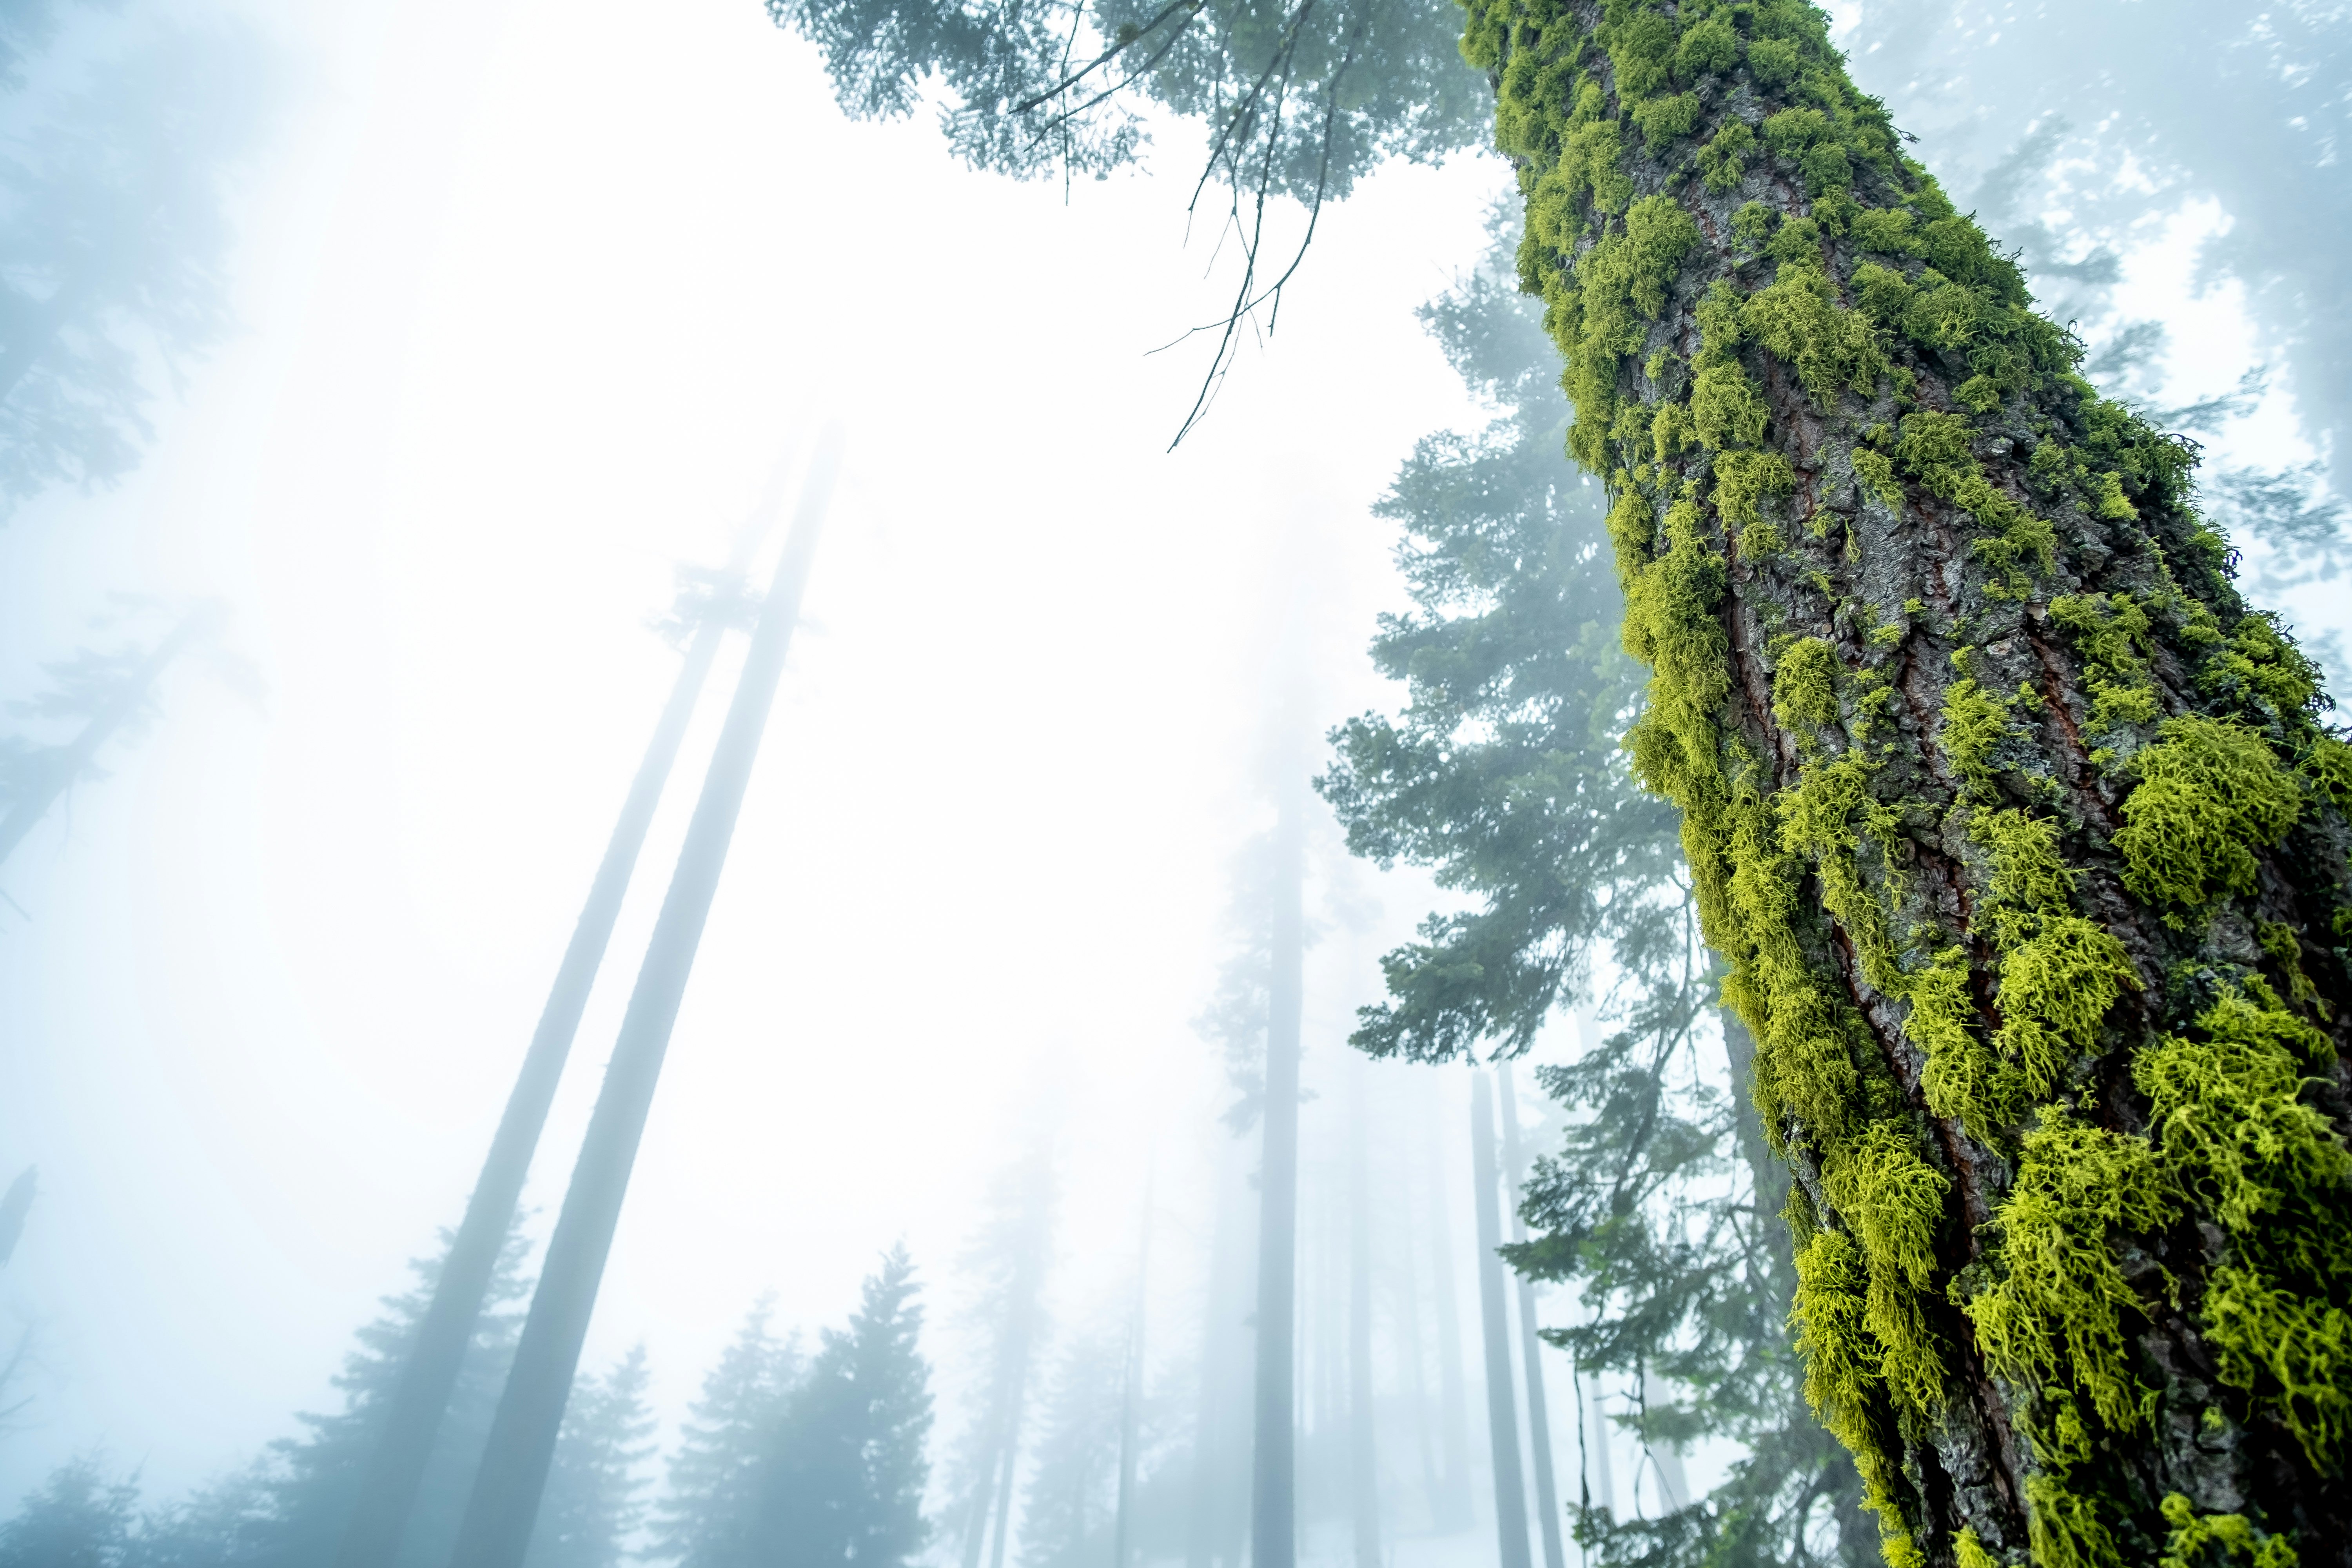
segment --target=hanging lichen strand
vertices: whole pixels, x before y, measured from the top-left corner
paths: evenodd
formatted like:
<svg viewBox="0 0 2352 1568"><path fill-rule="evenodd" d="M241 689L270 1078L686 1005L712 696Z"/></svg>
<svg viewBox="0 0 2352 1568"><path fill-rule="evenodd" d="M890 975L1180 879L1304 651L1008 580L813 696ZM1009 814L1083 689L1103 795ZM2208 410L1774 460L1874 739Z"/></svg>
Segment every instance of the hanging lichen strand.
<svg viewBox="0 0 2352 1568"><path fill-rule="evenodd" d="M1654 674L1630 745L1643 781L1677 803L1708 937L1733 966L1727 994L1759 1039L1753 1093L1797 1176L1798 1333L1815 1408L1856 1456L1891 1564L2319 1563L2352 1553L2352 1173L2336 1040L2346 1025L2352 752L2321 730L2315 668L2231 584L2231 552L2192 508L2194 450L2100 396L2075 372L2080 345L2032 310L2021 274L1901 151L1880 104L1856 92L1809 5L1470 0L1465 55L1491 74L1528 213L1520 273L1567 357L1573 456L1612 483L1628 647Z"/></svg>

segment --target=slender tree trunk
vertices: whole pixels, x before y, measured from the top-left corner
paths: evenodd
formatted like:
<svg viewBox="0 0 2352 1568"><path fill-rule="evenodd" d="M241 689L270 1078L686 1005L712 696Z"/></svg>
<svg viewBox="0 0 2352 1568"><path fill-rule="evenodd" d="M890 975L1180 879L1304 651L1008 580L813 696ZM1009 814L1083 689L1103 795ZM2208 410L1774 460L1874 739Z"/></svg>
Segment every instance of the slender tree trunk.
<svg viewBox="0 0 2352 1568"><path fill-rule="evenodd" d="M725 629L715 616L698 625L623 805L562 961L494 1138L391 1400L335 1559L335 1568L387 1568L394 1561L503 1243L511 1227L531 1162L638 858ZM764 497L739 533L729 570L739 577L770 528L777 497ZM781 463L772 490L783 480Z"/></svg>
<svg viewBox="0 0 2352 1568"><path fill-rule="evenodd" d="M998 1472L998 1489L994 1507L994 1528L990 1556L990 1568L1003 1568L1010 1533L1012 1506L1016 1478L1020 1427L1024 1412L1025 1376L1022 1384L1016 1384L1008 1414L1008 1424Z"/></svg>
<svg viewBox="0 0 2352 1568"><path fill-rule="evenodd" d="M1525 1276L1516 1276L1517 1304L1528 1405L1528 1426L1535 1494L1545 1568L1564 1568L1564 1551L1544 1379L1532 1285ZM1527 1177L1520 1145L1511 1069L1507 1064L1498 1066L1497 1081L1505 1171L1508 1172L1509 1234L1514 1242L1525 1240L1525 1229L1516 1199Z"/></svg>
<svg viewBox="0 0 2352 1568"><path fill-rule="evenodd" d="M1201 1383L1196 1415L1186 1546L1186 1568L1211 1568L1212 1563L1237 1562L1247 1541L1247 1454L1253 1337L1244 1326L1255 1293L1248 1265L1252 1246L1238 1146L1220 1143L1217 1200L1201 1344Z"/></svg>
<svg viewBox="0 0 2352 1568"><path fill-rule="evenodd" d="M757 624L746 661L629 1005L549 1248L453 1552L453 1568L520 1568L554 1444L662 1064L783 668L837 463L837 436L829 431L815 454L799 509Z"/></svg>
<svg viewBox="0 0 2352 1568"><path fill-rule="evenodd" d="M1359 1568L1381 1568L1381 1515L1376 1443L1376 1408L1372 1361L1371 1229L1364 1063L1359 1058L1350 1062L1349 1164L1349 1356L1350 1496L1352 1508L1355 1560Z"/></svg>
<svg viewBox="0 0 2352 1568"><path fill-rule="evenodd" d="M1146 1364L1145 1329L1156 1173L1148 1173L1144 1199L1136 1287L1123 1380L1118 1481L1114 1534L1114 1568L1130 1568L1133 1515L1139 1444L1139 1416Z"/></svg>
<svg viewBox="0 0 2352 1568"><path fill-rule="evenodd" d="M962 1568L978 1568L987 1542L987 1531L994 1510L998 1468L1004 1463L1005 1456L1002 1444L992 1444L987 1449L982 1472L976 1479L962 1538Z"/></svg>
<svg viewBox="0 0 2352 1568"><path fill-rule="evenodd" d="M1585 1506L1616 1515L1616 1504L1611 1448L1611 1423L1606 1411L1604 1385L1597 1373L1583 1373L1580 1379L1583 1424Z"/></svg>
<svg viewBox="0 0 2352 1568"><path fill-rule="evenodd" d="M72 741L49 761L43 780L0 818L0 863L4 863L14 849L90 763L100 748L145 701L155 681L192 640L216 634L224 615L218 604L208 604L190 612L150 653L110 700L89 718Z"/></svg>
<svg viewBox="0 0 2352 1568"><path fill-rule="evenodd" d="M1512 1368L1503 1266L1496 1251L1502 1241L1497 1196L1500 1176L1496 1162L1493 1109L1486 1074L1480 1068L1472 1074L1472 1139L1476 1211L1477 1259L1492 1467L1501 1568L1532 1568Z"/></svg>
<svg viewBox="0 0 2352 1568"><path fill-rule="evenodd" d="M1298 1109L1303 988L1304 814L1298 784L1286 776L1282 782L1274 841L1273 921L1265 1071L1256 1324L1256 1353L1252 1492L1252 1568L1293 1568L1296 1548L1294 1340Z"/></svg>
<svg viewBox="0 0 2352 1568"><path fill-rule="evenodd" d="M1423 1493L1433 1531L1438 1528L1442 1479L1434 1435L1439 1417L1430 1394L1427 1363L1429 1351L1423 1337L1419 1294L1419 1282L1414 1266L1418 1239L1413 1231L1410 1202L1400 1202L1397 1212L1399 1228L1398 1266L1395 1272L1402 1360L1412 1405L1412 1426L1423 1480Z"/></svg>
<svg viewBox="0 0 2352 1568"><path fill-rule="evenodd" d="M1658 11L1575 0L1545 11L1472 0L1464 49L1498 85L1500 139L1530 203L1520 270L1568 356L1574 455L1611 485L1629 647L1656 672L1629 747L1644 781L1676 802L1706 938L1731 965L1724 994L1755 1033L1760 1120L1798 1181L1796 1320L1815 1407L1855 1456L1892 1562L2097 1563L2200 1554L2200 1531L2244 1531L2244 1549L2351 1563L2352 1206L2347 1200L2352 993L2338 914L2352 879L2352 752L2318 725L2318 672L2235 588L2231 551L2195 510L2195 453L2079 378L2080 344L2034 311L2023 276L1903 153L1882 106L1852 87L1820 13L1797 5Z"/></svg>
<svg viewBox="0 0 2352 1568"><path fill-rule="evenodd" d="M1473 1521L1465 1357L1458 1307L1458 1258L1453 1239L1450 1184L1444 1178L1437 1100L1433 1096L1427 1103L1423 1146L1425 1171L1424 1190L1430 1194L1433 1291L1438 1335L1441 1434L1444 1465L1444 1484L1433 1501L1433 1523L1441 1535L1469 1530Z"/></svg>

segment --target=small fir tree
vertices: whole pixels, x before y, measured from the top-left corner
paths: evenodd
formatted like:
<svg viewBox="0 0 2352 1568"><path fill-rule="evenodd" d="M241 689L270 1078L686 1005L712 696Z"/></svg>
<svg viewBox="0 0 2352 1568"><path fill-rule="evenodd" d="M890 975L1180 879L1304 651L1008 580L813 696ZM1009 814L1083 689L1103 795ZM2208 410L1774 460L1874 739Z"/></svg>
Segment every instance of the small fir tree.
<svg viewBox="0 0 2352 1568"><path fill-rule="evenodd" d="M136 1546L138 1486L133 1479L110 1479L100 1455L85 1454L59 1467L26 1500L17 1515L0 1528L0 1568L127 1568Z"/></svg>
<svg viewBox="0 0 2352 1568"><path fill-rule="evenodd" d="M893 1568L909 1562L930 1537L920 1506L929 1470L926 1445L933 1415L928 1366L918 1347L922 1317L912 1263L899 1246L865 1283L861 1303L845 1331L827 1330L806 1378L794 1389L761 1473L760 1563L780 1568L855 1563L863 1568Z"/></svg>
<svg viewBox="0 0 2352 1568"><path fill-rule="evenodd" d="M529 1568L617 1568L627 1555L627 1542L643 1520L644 1465L655 1450L650 1439L656 1425L646 1400L649 1374L645 1349L640 1344L600 1378L585 1378L573 1389L526 1561Z"/></svg>
<svg viewBox="0 0 2352 1568"><path fill-rule="evenodd" d="M667 1492L656 1509L650 1559L676 1562L683 1568L737 1568L754 1560L752 1548L758 1473L786 1401L802 1378L801 1356L792 1340L778 1341L769 1330L772 1301L765 1297L752 1307L732 1343L707 1376L668 1466Z"/></svg>

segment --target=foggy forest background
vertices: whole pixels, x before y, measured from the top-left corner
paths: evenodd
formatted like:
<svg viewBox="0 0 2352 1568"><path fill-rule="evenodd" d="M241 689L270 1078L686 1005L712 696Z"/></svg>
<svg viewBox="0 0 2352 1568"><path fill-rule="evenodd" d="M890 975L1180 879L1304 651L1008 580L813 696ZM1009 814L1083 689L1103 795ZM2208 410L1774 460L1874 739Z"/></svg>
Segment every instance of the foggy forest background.
<svg viewBox="0 0 2352 1568"><path fill-rule="evenodd" d="M692 981L531 1545L534 1568L782 1561L777 1502L846 1429L836 1391L855 1363L904 1394L860 1514L906 1558L964 1568L1243 1561L1249 1519L1255 1235L1276 910L1304 914L1296 1394L1301 1555L1318 1563L1692 1563L1740 1506L1822 1561L1853 1561L1851 1470L1795 1402L1767 1161L1750 1160L1664 808L1634 792L1612 747L1640 685L1617 647L1596 489L1565 466L1555 362L1509 277L1497 158L1384 169L1325 216L1276 335L1251 343L1175 452L1234 257L1183 215L1200 132L1157 121L1148 174L1018 185L953 164L930 121L845 121L810 48L749 5L5 4L0 17L0 1564L322 1563L639 748L697 626L724 623L739 541L765 561L832 427L841 474L768 738ZM2352 104L2352 13L2313 0L2221 18L2166 0L1990 5L1864 0L1830 8L1858 79L2089 344L2091 378L2205 444L2207 503L2341 689L2342 430L2352 411L2343 140ZM1585 829L1517 1066L1486 1073L1379 1059L1383 955L1475 905L1395 783L1451 745L1542 751L1609 805ZM687 736L403 1548L404 1564L444 1562L543 1246L724 702L707 699ZM1446 698L1430 669L1471 657L1483 629L1560 697L1540 719ZM1612 1227L1591 1208L1613 1171L1634 1190Z"/></svg>

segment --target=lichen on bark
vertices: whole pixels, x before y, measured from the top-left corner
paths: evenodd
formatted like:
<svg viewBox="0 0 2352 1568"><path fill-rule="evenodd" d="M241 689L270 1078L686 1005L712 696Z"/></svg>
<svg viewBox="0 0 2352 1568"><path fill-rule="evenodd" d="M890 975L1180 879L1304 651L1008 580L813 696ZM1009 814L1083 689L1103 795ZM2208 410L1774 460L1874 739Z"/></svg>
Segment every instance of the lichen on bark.
<svg viewBox="0 0 2352 1568"><path fill-rule="evenodd" d="M1677 804L1706 935L1730 964L1726 994L1759 1039L1752 1092L1796 1179L1797 1329L1817 1409L1854 1453L1890 1564L2352 1560L2352 1160L2344 1143L2352 759L2326 729L2317 675L2276 621L2242 603L2227 544L2197 514L2194 448L2101 396L2077 374L2080 344L2034 310L2024 277L1911 161L1880 105L1854 89L1817 12L1801 0L1469 0L1464 54L1496 85L1498 145L1516 163L1528 220L1518 268L1566 358L1572 456L1610 482L1627 647L1654 674L1629 745L1643 780Z"/></svg>

